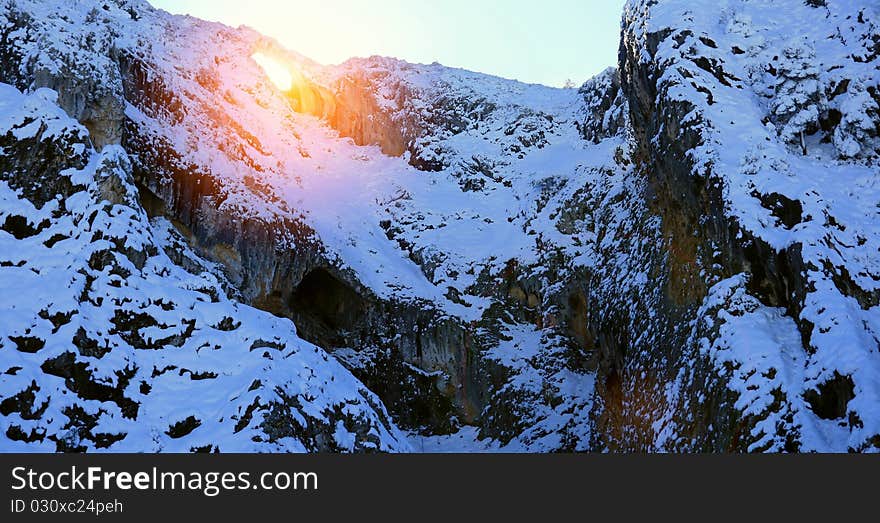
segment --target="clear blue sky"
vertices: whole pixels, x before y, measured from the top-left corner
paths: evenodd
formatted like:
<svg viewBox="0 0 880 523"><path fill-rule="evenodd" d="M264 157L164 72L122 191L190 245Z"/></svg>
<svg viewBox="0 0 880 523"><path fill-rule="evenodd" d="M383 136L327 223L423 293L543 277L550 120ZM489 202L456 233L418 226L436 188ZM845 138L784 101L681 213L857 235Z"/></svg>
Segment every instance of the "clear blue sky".
<svg viewBox="0 0 880 523"><path fill-rule="evenodd" d="M569 78L579 84L608 66L615 65L623 0L224 0L149 0L157 7L176 13L184 13L233 26L248 25L277 40L287 47L324 64L339 63L352 56L384 55L421 63L437 62L523 81L560 86Z"/></svg>

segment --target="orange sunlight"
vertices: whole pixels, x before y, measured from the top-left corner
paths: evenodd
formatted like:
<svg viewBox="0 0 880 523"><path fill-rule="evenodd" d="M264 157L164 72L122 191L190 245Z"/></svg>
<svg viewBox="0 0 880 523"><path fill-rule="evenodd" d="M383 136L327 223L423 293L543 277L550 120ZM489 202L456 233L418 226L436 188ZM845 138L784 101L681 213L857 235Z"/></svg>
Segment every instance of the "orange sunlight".
<svg viewBox="0 0 880 523"><path fill-rule="evenodd" d="M289 68L284 65L280 62L262 53L258 52L251 55L255 62L260 65L270 80L281 90L286 92L291 90L293 86L293 78Z"/></svg>

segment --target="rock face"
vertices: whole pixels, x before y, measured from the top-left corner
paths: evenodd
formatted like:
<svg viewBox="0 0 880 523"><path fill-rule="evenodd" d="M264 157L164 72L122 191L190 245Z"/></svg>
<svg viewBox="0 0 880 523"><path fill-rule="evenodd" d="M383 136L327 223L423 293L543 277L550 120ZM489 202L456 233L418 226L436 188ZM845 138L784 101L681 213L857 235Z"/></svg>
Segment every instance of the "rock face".
<svg viewBox="0 0 880 523"><path fill-rule="evenodd" d="M878 216L878 12L830 0L821 6L744 2L736 8L680 1L631 0L625 8L619 64L574 90L528 85L454 69L374 57L325 68L254 32L170 15L139 1L113 0L96 6L20 0L0 10L3 222L3 281L65 296L20 304L17 293L6 293L11 314L0 335L0 417L9 449L32 444L47 450L157 450L402 451L409 447L396 426L425 435L447 434L469 424L497 446L513 451L876 451L880 437ZM295 87L280 93L250 57L258 51L290 67ZM805 40L785 41L780 34L807 35ZM187 390L185 405L167 401Z"/></svg>
<svg viewBox="0 0 880 523"><path fill-rule="evenodd" d="M862 89L877 91L877 68L865 63L876 60L877 10L829 2L825 5L751 5L694 14L687 2L630 2L625 11L626 28L621 47L621 84L629 105L635 140L635 160L647 183L648 205L661 221L662 245L653 315L669 326L640 349L623 355L617 347L609 350L632 377L621 388L636 388L645 368L659 368L659 386L653 386L649 420L631 428L657 449L718 451L867 450L876 444L878 425L863 419L876 413L876 303L858 298L874 293L878 283L876 238L866 224L878 219L874 206L877 152L877 103L861 96ZM786 145L783 132L768 124L773 106L807 103L809 98L785 100L777 86L786 47L818 48L809 67L817 69L816 77L802 76L803 82L816 82L827 105L809 121L802 122L810 155ZM862 161L842 163L850 155L833 140L841 106L854 117L874 122L858 145ZM841 186L852 182L873 196L851 199L842 207L830 202ZM807 37L795 43L782 39L777 31L783 25ZM608 448L631 448L631 442L616 436L601 441ZM849 206L861 207L866 212L842 224ZM833 178L820 182L831 171Z"/></svg>

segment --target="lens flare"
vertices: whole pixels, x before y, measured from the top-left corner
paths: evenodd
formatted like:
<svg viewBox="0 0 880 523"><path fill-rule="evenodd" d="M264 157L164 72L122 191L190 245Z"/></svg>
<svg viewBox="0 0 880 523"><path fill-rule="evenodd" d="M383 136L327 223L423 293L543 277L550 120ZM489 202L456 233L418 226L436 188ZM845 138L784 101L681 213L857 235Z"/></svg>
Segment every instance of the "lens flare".
<svg viewBox="0 0 880 523"><path fill-rule="evenodd" d="M259 52L252 55L253 60L262 67L268 78L282 91L290 91L293 86L293 77L288 67L276 60L262 53Z"/></svg>

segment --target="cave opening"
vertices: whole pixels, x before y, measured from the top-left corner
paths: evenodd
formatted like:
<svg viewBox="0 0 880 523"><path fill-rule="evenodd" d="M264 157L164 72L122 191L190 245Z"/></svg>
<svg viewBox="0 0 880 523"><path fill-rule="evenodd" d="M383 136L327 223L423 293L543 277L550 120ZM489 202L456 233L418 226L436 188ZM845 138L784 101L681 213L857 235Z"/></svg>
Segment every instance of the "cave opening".
<svg viewBox="0 0 880 523"><path fill-rule="evenodd" d="M154 192L144 184L136 180L135 183L138 193L138 198L141 205L149 218L153 218L168 215L166 203Z"/></svg>
<svg viewBox="0 0 880 523"><path fill-rule="evenodd" d="M836 372L832 378L804 394L804 398L810 406L812 411L821 419L831 420L844 418L847 414L849 402L855 398L855 385L850 375L843 376Z"/></svg>
<svg viewBox="0 0 880 523"><path fill-rule="evenodd" d="M325 348L336 348L349 345L351 341L351 334L362 322L366 309L366 300L349 285L323 268L316 268L306 274L292 295L290 306L299 335L309 341Z"/></svg>

